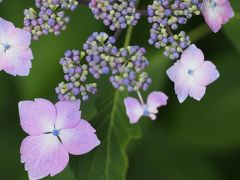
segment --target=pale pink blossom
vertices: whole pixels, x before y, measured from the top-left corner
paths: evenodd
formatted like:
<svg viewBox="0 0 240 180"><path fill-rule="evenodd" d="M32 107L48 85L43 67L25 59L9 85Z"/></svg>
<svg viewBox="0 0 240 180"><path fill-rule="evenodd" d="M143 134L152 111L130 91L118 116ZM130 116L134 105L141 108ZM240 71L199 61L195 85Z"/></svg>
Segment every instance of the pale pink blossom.
<svg viewBox="0 0 240 180"><path fill-rule="evenodd" d="M32 51L29 47L31 42L31 34L28 32L24 30L15 27L12 23L1 18L0 19L0 71L4 70L5 72L10 74L14 76L18 75L21 76L27 76L29 73L30 69L32 66L31 60L33 59Z"/></svg>
<svg viewBox="0 0 240 180"><path fill-rule="evenodd" d="M223 24L227 23L231 17L232 18L234 16L234 12L230 4L229 0L204 0L202 4L201 10L206 22L213 32L218 32Z"/></svg>
<svg viewBox="0 0 240 180"><path fill-rule="evenodd" d="M157 119L156 118L156 114L158 113L158 108L167 104L168 97L163 93L154 91L155 92L150 93L147 99L147 103L141 102L137 99L132 97L129 97L125 98L124 103L126 108L127 114L129 118L131 124L133 124L137 123L142 116L145 116L150 118L153 120Z"/></svg>
<svg viewBox="0 0 240 180"><path fill-rule="evenodd" d="M216 67L212 62L208 61L204 61L204 56L203 52L194 45L192 45L186 49L182 54L180 60L179 60L171 67L167 70L167 74L170 79L174 82L175 86L175 93L176 93L180 103L184 102L188 96L189 96L197 100L201 100L204 95L206 90L206 86L215 81L219 77L219 73L216 68Z"/></svg>
<svg viewBox="0 0 240 180"><path fill-rule="evenodd" d="M95 133L95 129L86 121L81 118L81 112L79 111L80 105L80 101L60 101L54 105L50 101L43 99L36 99L33 101L23 101L19 103L19 110L21 126L25 132L29 134L23 141L20 148L21 158L21 162L25 164L25 170L28 171L29 177L30 180L34 180L41 179L49 175L53 176L64 170L69 161L69 154L76 155L81 155L87 153L100 144L100 142Z"/></svg>

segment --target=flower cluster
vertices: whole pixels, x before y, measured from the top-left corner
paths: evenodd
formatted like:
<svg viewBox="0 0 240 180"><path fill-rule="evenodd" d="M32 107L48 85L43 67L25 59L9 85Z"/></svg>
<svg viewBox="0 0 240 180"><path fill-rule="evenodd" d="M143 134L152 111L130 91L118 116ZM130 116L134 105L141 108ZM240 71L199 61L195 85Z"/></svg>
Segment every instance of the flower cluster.
<svg viewBox="0 0 240 180"><path fill-rule="evenodd" d="M84 42L83 48L87 55L86 56L86 60L90 67L89 71L93 76L95 79L99 79L101 75L106 74L108 74L110 70L109 66L109 62L115 61L114 60L114 54L116 54L118 50L114 45L116 41L115 38L103 32L98 33L94 32L91 36L90 35L85 43Z"/></svg>
<svg viewBox="0 0 240 180"><path fill-rule="evenodd" d="M28 135L23 141L20 148L21 162L24 163L30 179L40 179L49 175L54 176L63 170L69 162L69 155L81 155L87 153L100 144L96 131L89 123L81 118L80 100L76 100L79 94L84 101L89 100L89 95L97 93L97 84L88 80L97 80L103 75L109 75L109 80L113 87L121 91L136 92L139 99L127 96L124 100L127 115L131 124L139 122L140 118L144 116L153 120L157 119L158 108L167 105L168 97L163 92L157 91L150 92L145 102L140 91L147 90L152 81L144 70L148 66L149 62L145 55L147 50L136 45L119 48L115 46L116 39L103 32L94 32L87 40L82 51L76 50L67 50L60 62L63 68L65 82L60 83L56 89L60 101L54 104L44 99L36 99L32 101L23 101L19 103L19 111L21 126ZM168 77L174 84L174 89L180 103L184 102L189 96L199 101L206 94L206 87L219 78L220 74L214 64L210 61L206 61L203 52L192 43L184 31L175 32L180 24L185 24L194 14L199 15L201 11L208 25L214 32L218 32L223 25L235 14L228 0L154 0L153 4L148 6L148 20L152 25L149 43L157 48L164 48L164 55L177 60L166 72ZM38 12L31 8L25 11L24 30L15 27L12 23L0 18L0 69L12 75L25 76L29 74L33 57L30 47L31 38L37 40L39 36L51 33L57 35L66 28L69 18L65 16L64 10L75 10L79 3L87 3L75 0L35 0L35 4L39 11ZM97 19L102 19L105 25L110 26L111 30L125 28L129 25L136 25L140 17L136 9L136 0L91 0L89 5Z"/></svg>
<svg viewBox="0 0 240 180"><path fill-rule="evenodd" d="M125 28L129 25L136 25L138 21L140 18L140 14L136 12L136 0L91 0L89 4L90 9L91 8L94 15L96 19L102 19L104 24L110 28L113 31L120 28L124 29Z"/></svg>
<svg viewBox="0 0 240 180"><path fill-rule="evenodd" d="M64 10L68 9L73 11L74 10L75 10L78 5L78 1L76 0L35 0L35 4L38 9L38 11L36 11L32 8L26 9L24 11L24 29L28 31L34 36L31 37L35 40L38 40L39 36L43 35L47 35L49 33L55 33L53 34L58 35L62 32L61 31L66 29L66 25L69 21L71 19L67 16L65 16Z"/></svg>
<svg viewBox="0 0 240 180"><path fill-rule="evenodd" d="M129 46L126 48L121 48L117 54L116 55L116 59L115 57L114 61L110 62L110 67L112 70L112 75L110 76L110 80L114 88L118 89L122 91L126 89L127 87L128 92L143 90L147 90L149 86L151 83L151 79L145 71L144 73L144 69L148 66L149 62L145 56L144 55L147 51L143 48L138 47L140 46Z"/></svg>
<svg viewBox="0 0 240 180"><path fill-rule="evenodd" d="M157 48L164 48L164 55L169 57L171 59L177 59L186 47L187 48L191 43L189 37L183 31L178 34L173 34L172 30L175 31L179 25L184 24L191 18L193 14L198 15L200 14L201 1L197 0L185 0L181 1L177 0L154 0L153 4L148 6L148 20L152 25L150 32L150 36L149 43Z"/></svg>
<svg viewBox="0 0 240 180"><path fill-rule="evenodd" d="M151 83L151 80L146 72L143 70L148 66L149 62L145 56L146 50L137 46L129 46L125 48L118 49L114 44L115 42L115 38L103 32L99 33L95 32L88 38L86 42L83 46L84 51L80 52L76 50L70 51L65 51L65 57L61 59L60 63L62 64L65 75L65 79L67 83L61 82L56 89L56 93L57 93L60 100L67 100L76 99L76 96L81 95L83 100L88 100L89 97L88 94L95 94L97 91L97 84L95 83L86 84L88 75L92 75L94 79L99 79L102 75L111 74L109 79L113 86L115 88L122 91L127 89L129 92L141 90L147 90L147 89ZM84 58L88 64L81 64L81 62Z"/></svg>
<svg viewBox="0 0 240 180"><path fill-rule="evenodd" d="M77 50L67 50L65 53L63 58L61 58L60 63L63 66L63 70L65 74L64 79L65 79L67 83L61 82L56 89L56 92L58 95L59 100L75 100L77 95L81 94L83 100L88 100L89 96L89 94L95 94L97 91L97 84L95 83L87 83L87 77L89 73L89 66L85 64L82 63L83 58L85 57L85 53Z"/></svg>

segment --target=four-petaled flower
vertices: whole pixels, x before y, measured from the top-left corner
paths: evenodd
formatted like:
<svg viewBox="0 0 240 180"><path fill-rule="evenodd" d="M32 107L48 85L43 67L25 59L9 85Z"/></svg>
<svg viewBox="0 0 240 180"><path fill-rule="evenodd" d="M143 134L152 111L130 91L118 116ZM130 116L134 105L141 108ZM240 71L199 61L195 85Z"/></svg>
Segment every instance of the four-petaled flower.
<svg viewBox="0 0 240 180"><path fill-rule="evenodd" d="M204 95L206 90L206 86L213 82L214 81L219 77L219 73L216 68L216 67L212 62L208 61L204 61L204 56L203 52L194 45L192 45L186 49L182 54L181 59L177 61L174 65L167 70L167 74L171 80L175 83L175 91L179 100L180 103L184 102L188 96L192 97L197 100L201 100Z"/></svg>
<svg viewBox="0 0 240 180"><path fill-rule="evenodd" d="M215 33L219 31L222 25L228 22L230 18L231 18L234 16L234 12L230 4L229 0L204 0L202 4L201 10L206 22L207 22L208 26L213 30L211 31L215 32Z"/></svg>
<svg viewBox="0 0 240 180"><path fill-rule="evenodd" d="M50 101L43 99L35 99L35 101L23 101L19 103L20 122L23 130L30 135L24 139L21 145L20 151L21 155L21 162L25 164L25 170L28 171L29 178L33 180L43 178L49 175L53 176L62 171L67 166L69 159L69 153L73 155L79 155L87 153L100 144L100 142L95 133L95 129L86 121L81 118L81 114L79 110L80 106L80 101L61 101L53 105Z"/></svg>
<svg viewBox="0 0 240 180"><path fill-rule="evenodd" d="M150 117L153 121L154 120L156 119L156 115L158 112L158 108L167 104L168 97L163 93L154 91L155 92L150 93L147 99L147 103L141 102L139 102L139 100L135 98L129 97L125 98L124 103L126 108L127 114L130 120L130 123L133 124L137 123L142 116Z"/></svg>
<svg viewBox="0 0 240 180"><path fill-rule="evenodd" d="M0 18L0 71L4 70L6 72L14 76L18 75L21 76L27 76L29 73L30 69L32 66L31 61L33 58L32 51L29 47L31 42L31 34L28 32L24 30L15 27L12 23Z"/></svg>

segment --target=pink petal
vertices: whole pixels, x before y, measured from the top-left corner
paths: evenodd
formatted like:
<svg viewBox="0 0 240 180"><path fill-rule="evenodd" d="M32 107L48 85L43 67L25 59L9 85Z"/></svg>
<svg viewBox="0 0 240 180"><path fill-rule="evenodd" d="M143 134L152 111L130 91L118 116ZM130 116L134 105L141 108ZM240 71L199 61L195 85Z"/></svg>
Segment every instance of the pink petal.
<svg viewBox="0 0 240 180"><path fill-rule="evenodd" d="M217 11L221 14L222 18L223 24L227 23L231 17L232 18L234 16L234 12L229 2L228 1L226 2L221 6L219 6L216 8L216 12Z"/></svg>
<svg viewBox="0 0 240 180"><path fill-rule="evenodd" d="M8 37L12 34L12 30L13 31L15 27L14 24L8 21L7 21L0 17L0 42L4 43L8 42Z"/></svg>
<svg viewBox="0 0 240 180"><path fill-rule="evenodd" d="M204 95L206 91L206 87L199 84L195 81L192 81L189 89L189 96L199 101L201 100Z"/></svg>
<svg viewBox="0 0 240 180"><path fill-rule="evenodd" d="M0 66L6 72L14 76L18 75L21 76L25 76L29 75L30 70L32 66L31 61L33 59L32 50L29 48L25 50L11 49L6 52L2 55L0 55Z"/></svg>
<svg viewBox="0 0 240 180"><path fill-rule="evenodd" d="M158 108L162 106L165 106L167 103L168 98L164 93L160 92L159 92L153 91L155 92L150 93L147 99L148 110L153 113L157 113L158 112L157 109Z"/></svg>
<svg viewBox="0 0 240 180"><path fill-rule="evenodd" d="M54 129L54 124L56 117L56 112L55 107L50 101L43 99L35 99L35 101L23 101L19 103L19 110L21 126L25 132L31 135L38 135L43 133L50 132Z"/></svg>
<svg viewBox="0 0 240 180"><path fill-rule="evenodd" d="M178 84L181 84L185 82L188 76L187 71L188 73L188 69L185 68L180 61L178 61L174 63L174 65L169 68L166 73L167 73L168 76L171 80L172 81Z"/></svg>
<svg viewBox="0 0 240 180"><path fill-rule="evenodd" d="M220 75L217 69L216 70L216 66L213 63L209 61L205 61L194 73L194 76L198 83L203 86L206 86L210 84L215 81L215 80L219 78Z"/></svg>
<svg viewBox="0 0 240 180"><path fill-rule="evenodd" d="M80 109L80 100L75 100L77 101L60 101L57 103L56 104L57 116L55 124L56 129L66 129L76 127L79 122L81 118L81 113L79 109Z"/></svg>
<svg viewBox="0 0 240 180"><path fill-rule="evenodd" d="M218 6L221 6L229 2L229 0L217 0L215 1Z"/></svg>
<svg viewBox="0 0 240 180"><path fill-rule="evenodd" d="M25 170L28 171L29 177L30 179L34 179L34 180L43 178L49 175L53 176L57 174L62 171L66 167L69 160L69 155L62 144L60 142L57 137L56 137L51 134L42 134L44 135L34 136L29 136L24 139L21 145L20 151L21 155L21 162L26 164L25 165Z"/></svg>
<svg viewBox="0 0 240 180"><path fill-rule="evenodd" d="M95 133L95 129L86 121L84 120L80 120L79 124L74 128L70 129L65 129L61 130L59 136L64 146L69 153L75 155L79 155L87 153L93 149L100 144L100 142Z"/></svg>
<svg viewBox="0 0 240 180"><path fill-rule="evenodd" d="M30 46L31 42L31 33L29 33L29 32L19 28L15 28L11 35L10 37L9 35L8 42L12 47L16 48L16 47L25 50L23 49L27 49Z"/></svg>
<svg viewBox="0 0 240 180"><path fill-rule="evenodd" d="M126 108L127 114L130 120L130 124L131 123L133 124L138 122L141 116L143 116L143 109L138 100L134 98L130 97L128 97L124 99L124 103Z"/></svg>
<svg viewBox="0 0 240 180"><path fill-rule="evenodd" d="M187 70L186 73L189 69L193 70L195 69L203 63L204 59L204 55L202 51L193 44L190 46L182 53L180 61Z"/></svg>
<svg viewBox="0 0 240 180"><path fill-rule="evenodd" d="M156 121L157 116L155 114L151 113L149 115L150 119L154 121L155 119Z"/></svg>
<svg viewBox="0 0 240 180"><path fill-rule="evenodd" d="M177 96L180 103L183 103L187 98L189 94L189 84L188 86L189 81L188 83L189 80L184 83L186 84L183 84L179 85L175 84L175 92Z"/></svg>
<svg viewBox="0 0 240 180"><path fill-rule="evenodd" d="M222 25L222 24L226 23L229 19L229 18L233 17L234 14L228 1L224 0L217 0L216 3L217 4L216 7L211 7L211 3L210 0L204 0L202 4L201 10L206 22L213 32L215 32L215 33L219 31Z"/></svg>

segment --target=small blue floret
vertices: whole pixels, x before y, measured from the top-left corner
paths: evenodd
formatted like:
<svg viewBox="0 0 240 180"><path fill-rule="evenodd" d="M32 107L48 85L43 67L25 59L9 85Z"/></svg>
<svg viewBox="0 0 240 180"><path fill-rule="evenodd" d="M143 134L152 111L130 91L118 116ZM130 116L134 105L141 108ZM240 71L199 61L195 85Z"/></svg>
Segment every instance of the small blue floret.
<svg viewBox="0 0 240 180"><path fill-rule="evenodd" d="M188 71L188 75L193 75L194 74L194 70L190 69Z"/></svg>
<svg viewBox="0 0 240 180"><path fill-rule="evenodd" d="M59 134L59 130L56 130L56 129L52 131L52 133L54 136L58 136Z"/></svg>

